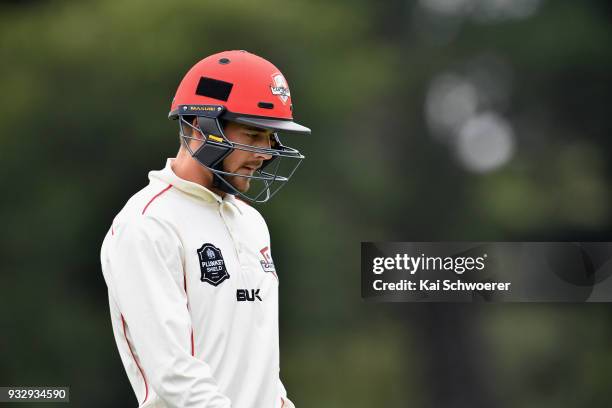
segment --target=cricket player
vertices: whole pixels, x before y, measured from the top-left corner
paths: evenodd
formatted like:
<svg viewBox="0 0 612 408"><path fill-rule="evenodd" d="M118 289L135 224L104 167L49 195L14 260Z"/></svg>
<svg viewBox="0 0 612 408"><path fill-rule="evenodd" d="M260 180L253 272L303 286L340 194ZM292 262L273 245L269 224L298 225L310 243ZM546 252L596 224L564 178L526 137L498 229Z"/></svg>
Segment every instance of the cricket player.
<svg viewBox="0 0 612 408"><path fill-rule="evenodd" d="M291 95L285 78L277 68L265 59L244 51L226 51L207 57L190 69L178 87L169 116L178 123L181 146L176 158L168 159L163 170L149 172L149 184L130 198L112 222L101 249L101 264L108 291L112 326L119 353L140 407L223 408L293 408L280 378L278 320L278 277L272 257L270 238L265 220L248 202L266 202L287 182L304 156L280 142L278 132L309 134L310 129L293 122Z"/></svg>

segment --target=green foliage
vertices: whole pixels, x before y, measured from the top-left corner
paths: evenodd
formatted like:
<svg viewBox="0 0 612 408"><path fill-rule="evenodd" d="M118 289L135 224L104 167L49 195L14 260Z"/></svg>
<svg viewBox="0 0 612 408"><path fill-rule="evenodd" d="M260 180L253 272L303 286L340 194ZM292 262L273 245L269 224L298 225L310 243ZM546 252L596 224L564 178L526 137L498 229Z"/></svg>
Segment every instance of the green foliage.
<svg viewBox="0 0 612 408"><path fill-rule="evenodd" d="M592 2L546 2L536 15L520 22L463 22L455 37L445 43L428 42L416 34L412 15L419 2L225 1L46 1L0 6L0 180L5 194L0 206L5 232L0 239L3 334L0 338L3 362L0 383L70 385L74 406L125 406L134 402L114 345L98 257L99 246L113 217L130 195L146 184L146 171L160 167L178 148L176 124L166 119L173 93L184 72L197 60L223 49L245 49L272 60L287 75L295 102L296 119L314 129L311 138L284 138L286 144L299 146L308 158L293 180L270 204L260 208L268 221L281 281L281 349L283 378L298 407L432 406L444 389L427 370L427 357L438 353L420 330L424 309L406 305L370 305L360 301L359 241L398 240L610 239L610 116L606 110L612 82L611 27ZM472 327L488 350L479 366L483 373L501 373L491 387L510 406L603 406L607 393L607 370L612 356L607 345L612 335L602 324L611 314L604 308L568 307L535 309L502 305L473 314ZM512 92L504 111L516 128L516 155L504 168L482 175L467 172L454 158L451 149L430 137L423 113L428 84L439 73L460 70L477 56L493 53L512 70Z"/></svg>

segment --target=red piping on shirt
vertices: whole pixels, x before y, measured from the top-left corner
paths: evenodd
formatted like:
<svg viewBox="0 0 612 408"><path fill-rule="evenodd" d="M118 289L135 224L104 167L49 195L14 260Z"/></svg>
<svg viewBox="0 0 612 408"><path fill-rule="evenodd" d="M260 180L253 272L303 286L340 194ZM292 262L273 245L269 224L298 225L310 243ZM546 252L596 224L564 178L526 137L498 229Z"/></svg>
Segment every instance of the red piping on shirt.
<svg viewBox="0 0 612 408"><path fill-rule="evenodd" d="M132 356L143 378L145 385L145 399L143 400L143 404L147 401L148 395L148 386L146 378L142 369L139 364L134 355L130 344L127 338L125 321L123 316L121 313L121 316L123 327L124 336L129 349Z"/></svg>
<svg viewBox="0 0 612 408"><path fill-rule="evenodd" d="M281 397L281 408L285 407L284 406L284 399L285 398Z"/></svg>
<svg viewBox="0 0 612 408"><path fill-rule="evenodd" d="M174 185L170 184L168 186L151 198L149 202L147 203L143 209L141 214L143 214L144 215L149 205L157 198L170 189L170 188Z"/></svg>
<svg viewBox="0 0 612 408"><path fill-rule="evenodd" d="M191 352L192 356L195 356L194 347L194 338L193 327L191 330Z"/></svg>

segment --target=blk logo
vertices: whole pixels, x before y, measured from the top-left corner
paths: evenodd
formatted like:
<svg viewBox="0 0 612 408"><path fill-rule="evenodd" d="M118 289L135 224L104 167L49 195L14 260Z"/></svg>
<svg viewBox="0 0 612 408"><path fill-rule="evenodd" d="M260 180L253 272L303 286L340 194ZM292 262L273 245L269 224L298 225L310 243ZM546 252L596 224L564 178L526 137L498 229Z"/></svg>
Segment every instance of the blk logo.
<svg viewBox="0 0 612 408"><path fill-rule="evenodd" d="M260 301L262 301L261 297L259 295L260 289L237 289L236 295L237 301L248 301L252 302L256 299Z"/></svg>

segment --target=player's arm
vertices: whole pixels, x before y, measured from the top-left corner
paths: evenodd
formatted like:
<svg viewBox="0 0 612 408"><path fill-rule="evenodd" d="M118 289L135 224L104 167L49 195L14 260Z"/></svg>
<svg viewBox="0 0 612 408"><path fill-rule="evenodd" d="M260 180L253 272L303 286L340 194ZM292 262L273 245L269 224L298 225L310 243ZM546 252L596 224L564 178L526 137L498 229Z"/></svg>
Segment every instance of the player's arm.
<svg viewBox="0 0 612 408"><path fill-rule="evenodd" d="M231 407L229 399L221 394L207 364L191 355L191 319L187 307L187 299L183 285L183 272L180 241L172 229L159 220L143 216L122 226L116 233L116 239L110 254L113 291L134 343L134 349L139 358L150 385L161 399L170 407L190 408L194 407L221 408Z"/></svg>

